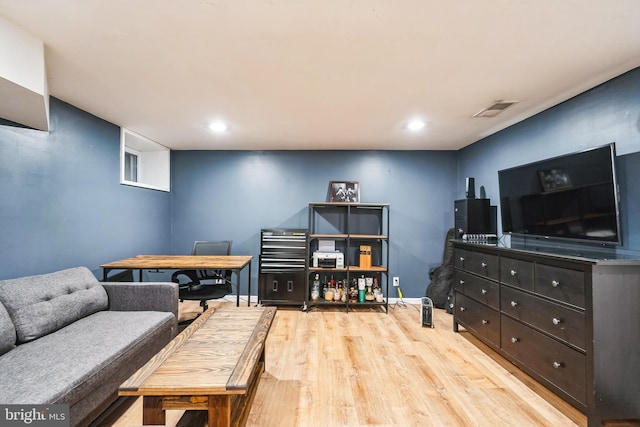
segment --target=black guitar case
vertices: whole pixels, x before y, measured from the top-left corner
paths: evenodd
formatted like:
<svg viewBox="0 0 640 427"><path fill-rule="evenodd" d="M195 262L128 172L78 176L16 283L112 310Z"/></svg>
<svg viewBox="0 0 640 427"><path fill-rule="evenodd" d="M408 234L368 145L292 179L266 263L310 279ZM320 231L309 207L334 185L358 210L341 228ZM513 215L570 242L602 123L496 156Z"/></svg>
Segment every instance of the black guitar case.
<svg viewBox="0 0 640 427"><path fill-rule="evenodd" d="M453 300L453 273L454 269L453 248L452 243L449 241L455 237L455 229L452 228L447 231L444 247L442 264L431 270L429 275L431 280L426 290L426 296L432 300L435 307L440 308L444 308L451 313Z"/></svg>

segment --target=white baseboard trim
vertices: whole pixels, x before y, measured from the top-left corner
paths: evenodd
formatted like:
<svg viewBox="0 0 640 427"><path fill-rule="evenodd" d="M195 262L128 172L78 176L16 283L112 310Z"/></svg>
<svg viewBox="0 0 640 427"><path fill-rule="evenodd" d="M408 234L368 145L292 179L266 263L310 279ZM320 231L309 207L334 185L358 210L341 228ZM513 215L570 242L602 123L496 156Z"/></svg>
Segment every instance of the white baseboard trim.
<svg viewBox="0 0 640 427"><path fill-rule="evenodd" d="M421 298L401 298L403 299L397 298L389 298L389 304L395 304L398 302L403 301L407 304L416 305L421 305Z"/></svg>
<svg viewBox="0 0 640 427"><path fill-rule="evenodd" d="M222 298L224 301L235 302L237 301L237 296L234 294L228 294ZM240 303L242 306L243 302L246 306L247 300L247 295L240 295ZM251 296L251 298L250 303L254 303L257 304L258 302L258 297L256 296Z"/></svg>
<svg viewBox="0 0 640 427"><path fill-rule="evenodd" d="M416 305L421 305L421 298L389 298L389 304L395 304L401 301L407 304ZM229 294L222 298L223 300L231 302L237 302L237 295ZM247 295L240 295L240 301L246 305L247 301ZM250 303L258 304L258 297L252 295L251 298Z"/></svg>

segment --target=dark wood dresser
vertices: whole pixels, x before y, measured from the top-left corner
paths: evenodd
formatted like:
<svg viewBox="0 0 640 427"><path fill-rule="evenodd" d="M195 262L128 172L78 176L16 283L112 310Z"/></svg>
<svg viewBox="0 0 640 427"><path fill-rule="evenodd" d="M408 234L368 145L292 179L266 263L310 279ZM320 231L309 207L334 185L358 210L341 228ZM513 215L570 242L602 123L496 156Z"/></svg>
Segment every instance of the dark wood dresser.
<svg viewBox="0 0 640 427"><path fill-rule="evenodd" d="M590 258L506 248L454 241L455 265L454 288L455 292L454 331L461 326L572 405L586 414L589 426L599 426L606 420L640 420L640 260Z"/></svg>

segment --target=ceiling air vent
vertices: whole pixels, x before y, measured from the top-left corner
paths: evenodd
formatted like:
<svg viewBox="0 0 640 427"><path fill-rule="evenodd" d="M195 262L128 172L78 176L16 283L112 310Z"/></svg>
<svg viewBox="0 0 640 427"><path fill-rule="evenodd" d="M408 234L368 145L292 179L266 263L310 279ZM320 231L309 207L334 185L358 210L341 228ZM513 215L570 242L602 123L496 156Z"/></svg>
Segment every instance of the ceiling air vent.
<svg viewBox="0 0 640 427"><path fill-rule="evenodd" d="M472 116L474 117L494 117L496 116L509 107L518 102L519 101L508 101L498 100L500 101L495 101L489 106L481 110Z"/></svg>

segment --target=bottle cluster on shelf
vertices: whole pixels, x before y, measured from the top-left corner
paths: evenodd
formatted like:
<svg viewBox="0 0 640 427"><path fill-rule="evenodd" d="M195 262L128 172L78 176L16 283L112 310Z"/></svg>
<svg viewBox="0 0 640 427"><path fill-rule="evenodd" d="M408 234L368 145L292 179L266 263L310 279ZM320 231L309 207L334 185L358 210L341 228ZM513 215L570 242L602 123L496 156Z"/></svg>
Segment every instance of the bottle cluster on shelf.
<svg viewBox="0 0 640 427"><path fill-rule="evenodd" d="M357 278L336 280L333 275L328 276L324 275L321 280L320 274L316 274L311 284L310 297L312 303L326 302L347 303L351 304L360 303L384 303L384 296L379 282L378 277L366 277L363 275Z"/></svg>

